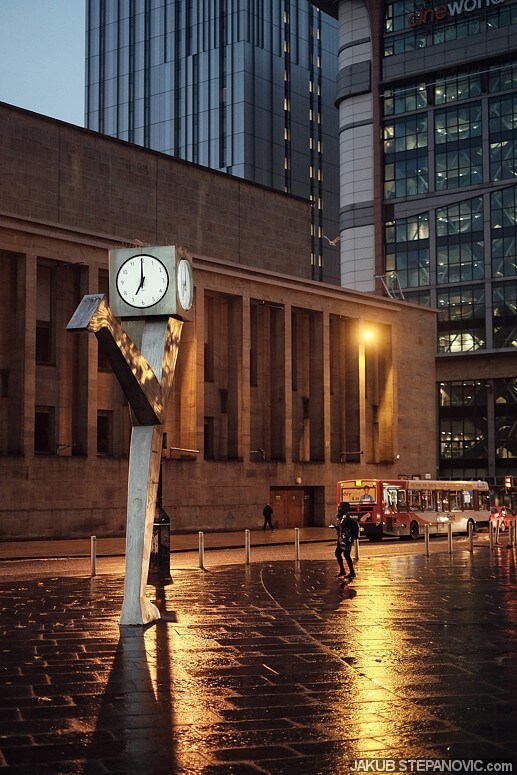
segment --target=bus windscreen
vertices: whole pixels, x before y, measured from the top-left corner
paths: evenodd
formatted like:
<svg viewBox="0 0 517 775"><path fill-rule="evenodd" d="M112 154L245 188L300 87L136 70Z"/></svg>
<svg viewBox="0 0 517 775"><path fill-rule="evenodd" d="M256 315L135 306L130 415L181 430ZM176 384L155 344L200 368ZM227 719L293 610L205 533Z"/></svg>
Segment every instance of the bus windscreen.
<svg viewBox="0 0 517 775"><path fill-rule="evenodd" d="M341 501L348 502L353 505L358 504L371 503L375 503L377 499L376 484L373 480L362 480L359 482L354 483L348 482L345 485L341 487Z"/></svg>

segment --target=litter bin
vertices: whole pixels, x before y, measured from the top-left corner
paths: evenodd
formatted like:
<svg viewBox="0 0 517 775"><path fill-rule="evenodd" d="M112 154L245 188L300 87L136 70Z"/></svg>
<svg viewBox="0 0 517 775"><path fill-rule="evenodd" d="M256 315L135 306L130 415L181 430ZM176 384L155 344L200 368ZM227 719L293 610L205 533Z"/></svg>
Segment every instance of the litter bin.
<svg viewBox="0 0 517 775"><path fill-rule="evenodd" d="M153 528L151 550L149 568L149 572L160 577L160 580L171 581L170 566L170 519L166 511L161 507L157 507L155 514L155 520L153 524Z"/></svg>

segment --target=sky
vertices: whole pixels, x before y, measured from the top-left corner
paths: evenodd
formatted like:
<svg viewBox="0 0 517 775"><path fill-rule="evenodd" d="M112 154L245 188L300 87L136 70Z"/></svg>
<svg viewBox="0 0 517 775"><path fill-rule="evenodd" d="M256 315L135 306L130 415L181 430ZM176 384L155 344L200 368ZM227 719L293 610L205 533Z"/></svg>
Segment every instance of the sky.
<svg viewBox="0 0 517 775"><path fill-rule="evenodd" d="M84 127L85 0L0 0L0 100L29 110Z"/></svg>

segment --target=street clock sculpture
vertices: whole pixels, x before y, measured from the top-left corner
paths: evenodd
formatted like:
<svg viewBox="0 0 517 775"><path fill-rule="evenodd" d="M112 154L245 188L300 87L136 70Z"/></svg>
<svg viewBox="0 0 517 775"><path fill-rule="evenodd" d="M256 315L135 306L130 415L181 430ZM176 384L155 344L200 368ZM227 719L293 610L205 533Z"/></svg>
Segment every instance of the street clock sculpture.
<svg viewBox="0 0 517 775"><path fill-rule="evenodd" d="M113 314L121 318L150 317L175 315L184 320L189 319L193 304L193 278L191 260L177 248L156 247L140 252L133 250L115 250L110 252L110 300Z"/></svg>
<svg viewBox="0 0 517 775"><path fill-rule="evenodd" d="M159 610L145 596L161 459L162 439L168 398L172 385L183 323L192 319L194 304L194 288L191 256L178 246L147 247L110 250L110 306L102 294L88 295L84 297L67 326L68 331L89 331L96 335L129 402L132 426L129 466L127 512L125 585L120 624L142 625L160 618Z"/></svg>

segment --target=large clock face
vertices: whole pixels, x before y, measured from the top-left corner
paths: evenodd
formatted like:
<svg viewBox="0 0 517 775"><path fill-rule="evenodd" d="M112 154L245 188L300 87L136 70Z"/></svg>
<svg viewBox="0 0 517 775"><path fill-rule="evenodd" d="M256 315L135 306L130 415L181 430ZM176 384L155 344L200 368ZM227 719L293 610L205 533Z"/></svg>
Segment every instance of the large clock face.
<svg viewBox="0 0 517 775"><path fill-rule="evenodd" d="M164 264L157 257L147 254L138 254L127 259L119 268L116 279L116 290L125 303L136 309L146 309L152 307L161 301L167 291L169 284L169 274Z"/></svg>
<svg viewBox="0 0 517 775"><path fill-rule="evenodd" d="M177 289L179 301L183 309L187 311L192 307L193 301L193 294L194 290L193 285L192 268L190 262L186 259L181 259L178 264L177 269Z"/></svg>

